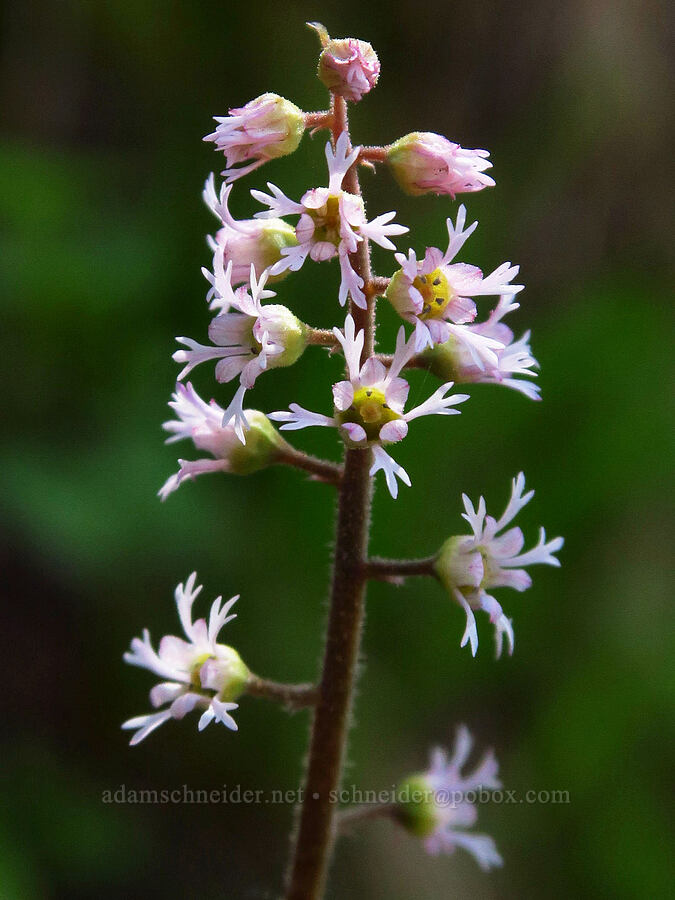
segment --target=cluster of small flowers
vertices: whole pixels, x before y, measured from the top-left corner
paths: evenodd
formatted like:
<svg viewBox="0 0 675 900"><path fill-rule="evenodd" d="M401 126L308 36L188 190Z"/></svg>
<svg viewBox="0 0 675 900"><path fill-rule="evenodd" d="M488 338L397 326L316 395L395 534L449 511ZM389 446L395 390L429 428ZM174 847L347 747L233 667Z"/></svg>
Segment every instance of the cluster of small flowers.
<svg viewBox="0 0 675 900"><path fill-rule="evenodd" d="M207 304L214 315L208 328L209 345L182 336L173 357L182 367L170 406L178 417L163 424L171 442L187 438L209 457L184 461L158 492L164 501L185 480L214 470L246 475L279 461L287 445L272 423L285 432L312 426L335 427L347 449L372 449L371 477L381 470L392 498L397 498L399 481L410 486L410 476L384 449L406 438L410 422L425 415L455 415L470 395L451 392L455 384L491 383L505 385L536 401L540 391L532 381L538 365L529 348L529 331L517 340L502 319L520 306L514 299L524 286L513 282L520 268L506 261L485 276L477 266L456 260L478 223L468 224L464 204L447 220L448 248L427 247L420 258L414 249L399 253L392 240L408 232L391 210L371 218L347 174L362 162L385 163L402 189L413 195L433 193L451 198L493 186L487 150L467 150L437 134L415 131L382 148L352 147L347 131L336 134L331 113L306 113L285 98L268 92L215 121L218 127L206 137L226 158L223 183L218 190L213 173L206 181L202 197L220 225L209 243L214 261L203 273L208 283ZM179 719L195 708L201 709L200 730L214 720L236 730L231 714L251 675L234 649L215 642L234 601L214 601L209 621L192 622L190 609L199 592L193 574L175 595L187 641L167 635L156 653L147 634L134 640L124 659L165 679L151 691L150 700L161 711L126 721L136 743L169 718ZM495 628L498 657L505 639L513 652L513 628L490 590L506 585L522 592L532 583L524 567L537 563L559 565L553 554L563 545L561 537L547 542L543 529L537 547L523 554L523 534L517 526L500 533L531 498L521 473L514 481L511 499L499 520L488 516L482 496L476 509L465 494L463 515L473 534L447 539L434 559L434 573L467 615L462 643L476 653L478 640L474 611L486 611ZM343 352L347 378L332 385L332 414L313 412L293 401L286 410L268 413L244 408L244 398L265 371L295 364L311 344ZM327 186L311 187L296 201L268 182L268 193L252 189L251 196L263 206L251 219L235 220L228 207L234 183L268 161L296 151L306 130L333 126L335 141L326 143ZM341 307L350 301L350 310L332 331L322 332L297 318L288 306L272 302L274 286L309 262L323 263L337 259L340 279L335 298ZM322 26L314 25L323 44L317 74L335 96L357 102L376 85L381 66L370 44L353 39L332 40ZM502 862L490 838L460 831L474 823L476 812L471 806L441 813L438 803L423 809L401 808L399 819L417 834L424 834L430 853L465 846L485 869ZM496 761L490 755L473 776L463 780L460 773L472 745L467 730L461 729L452 761L437 751L429 772L415 778L435 790L472 784L498 788ZM403 321L393 355L373 354L364 359L364 332L355 325L355 309L368 309L379 294ZM227 407L203 401L185 378L199 363L214 361L216 382L239 381ZM393 254L392 275L367 284L354 260L363 242L371 241ZM403 374L407 368L426 368L443 382L423 403L406 410L409 385ZM493 309L480 317L476 297L498 297Z"/></svg>

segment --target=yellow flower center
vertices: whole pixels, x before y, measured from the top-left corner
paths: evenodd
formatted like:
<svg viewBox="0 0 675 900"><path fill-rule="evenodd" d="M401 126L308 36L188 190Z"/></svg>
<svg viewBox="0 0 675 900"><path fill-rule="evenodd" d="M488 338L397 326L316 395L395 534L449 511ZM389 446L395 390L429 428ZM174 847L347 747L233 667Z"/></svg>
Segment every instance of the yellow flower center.
<svg viewBox="0 0 675 900"><path fill-rule="evenodd" d="M413 280L413 285L422 295L424 304L421 312L418 317L423 320L442 317L445 310L455 295L446 277L442 270L438 268L427 274L418 276Z"/></svg>
<svg viewBox="0 0 675 900"><path fill-rule="evenodd" d="M402 417L388 406L384 392L378 388L364 387L355 391L352 404L346 411L336 413L340 424L348 422L359 424L364 428L368 441L377 440L382 426L388 422Z"/></svg>
<svg viewBox="0 0 675 900"><path fill-rule="evenodd" d="M331 243L337 247L340 243L341 239L340 230L340 221L339 196L332 195L328 197L324 207L325 212L318 210L309 212L315 223L314 239L318 242L326 242Z"/></svg>

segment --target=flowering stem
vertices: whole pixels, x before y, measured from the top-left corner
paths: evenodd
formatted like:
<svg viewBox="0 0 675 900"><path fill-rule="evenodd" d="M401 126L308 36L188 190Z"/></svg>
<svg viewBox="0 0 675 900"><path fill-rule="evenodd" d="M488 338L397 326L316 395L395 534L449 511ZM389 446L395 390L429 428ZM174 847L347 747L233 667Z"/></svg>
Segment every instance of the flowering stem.
<svg viewBox="0 0 675 900"><path fill-rule="evenodd" d="M276 463L292 466L303 470L311 474L315 480L339 486L342 480L343 471L342 466L335 463L317 458L297 450L289 444L285 444L276 457Z"/></svg>
<svg viewBox="0 0 675 900"><path fill-rule="evenodd" d="M340 487L330 611L325 643L323 666L311 736L307 771L286 896L287 900L317 900L321 897L336 833L335 804L331 802L331 793L339 789L348 734L361 639L366 583L363 570L367 554L372 494L372 480L369 473L372 455L370 450L346 449L344 471ZM356 327L365 330L364 357L372 354L374 342L374 297L365 287L369 285L371 274L368 240L362 240L351 260L354 269L364 280L364 292L368 298L368 310L362 310L350 304ZM334 143L341 133L348 130L346 104L340 96L333 96L332 108L334 114L333 137ZM348 192L361 195L356 166L352 166L343 183Z"/></svg>
<svg viewBox="0 0 675 900"><path fill-rule="evenodd" d="M309 684L285 684L267 680L251 674L246 683L246 693L251 695L281 702L286 707L293 710L305 708L315 705L317 698L317 689L315 685Z"/></svg>
<svg viewBox="0 0 675 900"><path fill-rule="evenodd" d="M340 810L337 817L337 826L340 833L346 830L353 824L364 820L376 818L393 818L398 805L394 803L378 804L370 804L366 803Z"/></svg>
<svg viewBox="0 0 675 900"><path fill-rule="evenodd" d="M407 361L404 367L406 369L429 369L430 365L429 360L425 358L422 354L415 354ZM386 366L390 366L393 359L393 354L377 354L377 359Z"/></svg>
<svg viewBox="0 0 675 900"><path fill-rule="evenodd" d="M391 279L386 277L372 277L370 284L371 292L373 296L384 296Z"/></svg>
<svg viewBox="0 0 675 900"><path fill-rule="evenodd" d="M305 113L305 126L312 129L331 128L332 122L332 115L331 111L318 111L314 112Z"/></svg>
<svg viewBox="0 0 675 900"><path fill-rule="evenodd" d="M332 330L328 329L323 329L311 328L307 334L307 340L310 345L322 346L326 346L334 348L339 348L340 344Z"/></svg>
<svg viewBox="0 0 675 900"><path fill-rule="evenodd" d="M367 561L364 567L365 577L369 579L392 581L402 580L407 577L414 576L427 576L436 577L434 566L436 555L427 558L408 560L391 560L376 558Z"/></svg>
<svg viewBox="0 0 675 900"><path fill-rule="evenodd" d="M386 160L387 151L387 147L373 146L371 147L362 147L359 156L359 161L376 162L382 162Z"/></svg>

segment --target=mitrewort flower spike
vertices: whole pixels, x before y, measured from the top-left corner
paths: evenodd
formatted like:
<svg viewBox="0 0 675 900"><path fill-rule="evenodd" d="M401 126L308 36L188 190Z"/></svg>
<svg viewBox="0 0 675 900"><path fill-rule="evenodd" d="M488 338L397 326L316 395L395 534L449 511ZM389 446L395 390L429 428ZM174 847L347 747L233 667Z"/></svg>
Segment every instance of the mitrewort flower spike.
<svg viewBox="0 0 675 900"><path fill-rule="evenodd" d="M222 173L230 183L253 171L268 161L295 152L305 131L305 114L292 102L274 93L266 93L251 101L241 108L230 109L227 117L213 117L218 124L214 132L204 137L204 141L213 141L217 149L225 154L227 167Z"/></svg>
<svg viewBox="0 0 675 900"><path fill-rule="evenodd" d="M322 47L317 74L322 83L333 93L337 94L352 102L358 101L376 85L380 71L380 63L376 53L368 42L352 38L331 39L325 27L319 23L306 23L318 33Z"/></svg>
<svg viewBox="0 0 675 900"><path fill-rule="evenodd" d="M425 850L430 854L453 853L458 846L470 853L484 871L502 865L502 859L491 836L468 831L477 821L477 800L489 792L502 788L498 776L498 764L492 752L488 751L480 763L470 772L463 774L474 741L465 725L458 728L452 757L439 747L432 751L430 766L425 772L412 775L401 784L397 791L398 802L393 815L411 834L424 839Z"/></svg>
<svg viewBox="0 0 675 900"><path fill-rule="evenodd" d="M489 152L482 149L466 149L437 134L428 132L415 132L404 136L386 148L386 159L396 180L404 191L413 195L432 193L439 195L449 195L452 199L459 193L476 192L495 184L494 180L484 172L493 165L488 159Z"/></svg>
<svg viewBox="0 0 675 900"><path fill-rule="evenodd" d="M334 151L329 141L325 148L329 174L329 186L325 188L314 188L306 192L298 203L291 200L275 185L268 183L270 194L253 189L250 194L269 209L256 213L256 218L278 218L291 215L299 216L295 230L298 246L286 246L281 249L282 258L270 268L271 275L278 275L286 270L297 271L302 267L308 257L317 262L338 258L341 272L341 281L338 296L341 305L345 305L348 295L360 308L366 308L363 279L353 268L349 255L355 252L360 242L368 238L389 251L397 249L389 238L407 232L409 228L391 222L396 213L392 211L381 215L371 221L367 220L363 201L361 197L343 190L342 184L347 171L357 160L360 148L350 148L349 137L344 131L338 138Z"/></svg>
<svg viewBox="0 0 675 900"><path fill-rule="evenodd" d="M474 337L480 336L500 342L500 347L494 348L496 362L483 358L481 367L466 343L453 334L445 342L423 350L422 357L430 371L443 380L451 379L458 383L486 383L499 384L520 392L532 400L540 400L540 389L538 385L523 379L537 377L538 362L532 354L529 343L530 331L525 332L521 338L515 341L512 330L501 321L506 314L519 308L519 304L514 302L511 295L503 295L485 322L462 326L463 331Z"/></svg>
<svg viewBox="0 0 675 900"><path fill-rule="evenodd" d="M350 378L333 385L334 413L332 417L311 412L294 403L290 405L289 411L278 411L269 415L272 420L282 422L279 430L294 430L312 426L326 426L338 428L347 446L356 449L373 447L374 461L370 471L371 476L382 469L392 497L397 498L399 479L410 487L409 474L384 451L384 445L398 442L406 436L409 422L424 415L454 415L460 411L450 408L468 399L468 395L460 394L446 396L453 386L451 382L442 385L423 403L407 412L404 409L410 385L399 375L414 353L414 338L406 341L403 326L399 330L394 356L388 368L373 355L361 365L360 360L364 342L363 330L356 332L353 317L347 315L343 332L334 328L335 336L342 346Z"/></svg>
<svg viewBox="0 0 675 900"><path fill-rule="evenodd" d="M250 428L243 410L243 399L246 391L253 386L258 376L265 370L292 365L299 359L308 344L308 328L289 309L281 305L263 305L262 300L275 296L274 292L265 289L270 270L265 270L258 279L252 264L250 272L250 288L240 287L234 290L231 285L233 263L231 259L224 269L222 248L217 248L214 257L214 272L210 282L212 286L211 308L218 308L222 311L212 321L209 327L209 337L215 346L203 345L187 337L178 337L177 341L187 348L176 351L173 356L174 361L185 364L178 377L179 381L188 375L194 367L205 361L218 360L215 369L216 379L220 382L228 382L239 376L240 386L223 416L223 424L227 425L233 418L235 432L241 441L245 442L244 429Z"/></svg>
<svg viewBox="0 0 675 900"><path fill-rule="evenodd" d="M523 285L510 284L520 269L506 261L486 277L477 266L451 262L478 225L477 221L465 229L466 209L462 204L458 211L455 225L449 217L446 224L449 238L447 250L443 253L437 248L427 248L423 259L418 261L414 250L410 249L407 257L399 252L395 258L401 267L391 278L385 295L400 316L415 325L415 347L418 352L453 338L481 371L498 368L498 351L504 350L504 344L497 338L466 326L476 318L477 310L472 297L490 295L515 294L523 289Z"/></svg>
<svg viewBox="0 0 675 900"><path fill-rule="evenodd" d="M216 642L222 627L237 616L229 612L238 599L238 595L223 603L220 596L211 605L208 622L204 619L192 620L192 606L203 588L196 585L196 573L192 572L184 584L179 584L175 592L176 605L186 639L170 635L163 637L156 652L153 648L148 630L144 630L142 638L133 638L129 651L124 654L124 661L132 665L147 669L163 680L150 690L150 703L154 708L165 707L158 712L135 717L123 723L122 728L135 731L129 744L136 745L159 726L170 719L181 719L195 708L203 711L197 726L201 732L211 721L220 722L231 730L237 730L237 725L230 713L239 707L235 701L244 690L250 674L238 653L232 647Z"/></svg>
<svg viewBox="0 0 675 900"><path fill-rule="evenodd" d="M222 226L213 238L209 236L208 241L214 254L218 251L221 266L232 263L231 276L232 285L248 284L252 264L258 277L282 258L281 248L294 246L298 243L293 227L281 219L275 218L262 221L258 219L236 220L229 211L228 202L232 186L224 183L217 194L213 172L206 180L202 196L207 206L220 221ZM206 269L201 269L212 285L208 300L213 296L213 274ZM270 278L270 282L283 278L287 273L283 272Z"/></svg>
<svg viewBox="0 0 675 900"><path fill-rule="evenodd" d="M191 384L178 383L169 405L177 415L176 419L165 422L162 427L170 434L165 443L170 444L183 439L190 439L198 450L206 451L213 457L194 460L178 459L179 470L167 480L158 493L163 501L186 480L191 480L199 475L214 472L225 472L240 475L251 474L276 462L280 451L286 444L270 422L265 414L257 410L245 410L243 414L249 426L246 444L242 443L235 431L234 418L224 424L225 411L213 400L208 403L201 399Z"/></svg>
<svg viewBox="0 0 675 900"><path fill-rule="evenodd" d="M451 537L441 547L434 568L445 588L464 610L466 617L466 627L460 646L470 645L474 657L478 646L478 636L474 611L481 610L487 613L495 629L497 659L501 654L505 636L509 653L513 653L514 637L511 621L505 615L500 604L488 591L500 587L509 587L522 592L531 586L532 581L525 567L536 564L545 564L558 567L561 563L553 554L561 549L564 542L561 536L547 542L545 530L541 528L537 546L523 554L524 537L520 528L512 527L500 534L534 495L534 491L524 492L525 476L521 473L513 480L511 497L502 516L497 520L487 514L485 501L482 496L476 508L466 494L462 495L465 511L462 516L471 527L472 535Z"/></svg>

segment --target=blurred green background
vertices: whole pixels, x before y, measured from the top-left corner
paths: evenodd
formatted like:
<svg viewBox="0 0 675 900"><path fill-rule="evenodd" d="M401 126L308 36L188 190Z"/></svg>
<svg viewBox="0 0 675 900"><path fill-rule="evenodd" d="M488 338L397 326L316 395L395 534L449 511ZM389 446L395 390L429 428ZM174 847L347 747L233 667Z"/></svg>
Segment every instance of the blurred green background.
<svg viewBox="0 0 675 900"><path fill-rule="evenodd" d="M0 897L7 898L201 897L273 898L278 892L292 817L290 806L105 806L101 792L119 788L297 788L309 721L253 699L241 702L237 736L216 725L199 736L194 717L169 724L132 750L118 724L147 710L151 675L122 665L121 654L145 625L155 638L177 630L172 588L194 568L205 586L203 601L240 591L239 618L226 631L254 671L282 681L315 678L325 615L334 511L332 491L290 471L272 470L247 479L204 477L161 504L154 494L189 447L164 448L160 428L178 368L170 359L177 333L204 339L208 319L200 266L211 260L203 238L216 224L199 199L203 179L223 162L200 138L211 130L211 117L272 89L310 110L325 106L324 90L314 75L318 44L304 20L320 18L334 35L370 39L382 59L381 85L352 112L354 140L382 144L412 130L435 130L468 146L491 149L497 188L464 199L481 225L465 257L489 270L507 258L518 262L527 288L512 322L517 334L532 326L544 403L494 387L477 386L459 419L420 420L396 454L414 480L395 504L379 484L371 548L384 555L428 555L461 526L460 493L484 494L493 510L505 502L511 478L522 468L538 494L521 519L529 542L540 524L566 537L561 570L536 568L531 591L498 595L516 628L516 655L495 663L490 626L481 621L479 656L459 648L464 618L433 582L371 587L364 658L346 781L382 789L425 765L430 745L450 742L456 723L467 722L481 747L494 745L507 789L569 790L569 805L483 806L478 827L493 834L507 864L485 876L465 854L430 860L416 841L383 821L357 828L339 845L328 896L335 898L662 897L672 881L666 778L674 686L668 588L668 331L667 208L663 194L667 81L665 6L604 0L446 3L345 1L333 10L305 2L235 4L146 0L10 0L4 4L0 208L5 426L0 437L5 666L0 813ZM253 402L266 411L293 401L326 412L338 363L316 350L295 367L260 379ZM443 243L449 199L403 197L385 172L362 178L372 212L396 208L417 249ZM240 217L255 211L247 190L271 179L294 197L326 178L320 135L237 185L231 206ZM309 266L279 286L278 299L318 326L338 321L336 266ZM320 430L297 435L297 446L338 458L336 436ZM231 395L204 366L193 377L197 389L225 404ZM390 308L382 308L384 348L398 326ZM411 401L429 393L421 373L414 373Z"/></svg>

